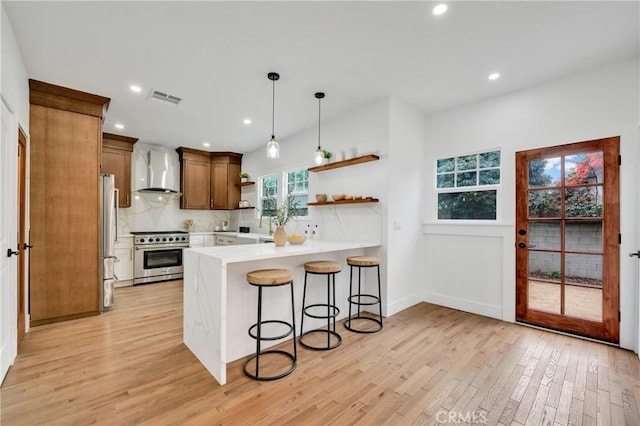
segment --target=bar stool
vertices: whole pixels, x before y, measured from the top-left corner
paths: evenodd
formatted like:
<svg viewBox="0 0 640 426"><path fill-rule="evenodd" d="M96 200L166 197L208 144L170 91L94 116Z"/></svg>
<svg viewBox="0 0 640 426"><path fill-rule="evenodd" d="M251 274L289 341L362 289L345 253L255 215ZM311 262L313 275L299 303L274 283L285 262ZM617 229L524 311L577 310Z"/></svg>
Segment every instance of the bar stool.
<svg viewBox="0 0 640 426"><path fill-rule="evenodd" d="M342 267L341 263L333 261L313 261L304 264L305 272L305 276L303 296L303 303L301 323L300 342L304 347L314 350L329 350L338 347L342 342L342 338L336 331L336 319L340 311L336 304L335 293L335 274L341 272ZM326 303L319 303L306 305L307 281L308 274L323 275L327 275L327 298ZM327 320L327 329L317 329L304 332L304 322L305 316L312 318ZM322 346L306 343L303 338L312 334L326 334L327 342ZM326 308L326 314L313 313L314 308ZM332 335L336 340L332 345L331 341Z"/></svg>
<svg viewBox="0 0 640 426"><path fill-rule="evenodd" d="M256 353L248 358L245 362L243 368L244 374L253 379L266 381L280 379L290 374L295 370L297 363L297 353L295 323L295 314L293 284L293 278L291 272L286 269L264 269L254 271L247 273L247 279L248 283L258 288L257 322L248 329L249 336L256 340ZM262 320L262 292L264 288L279 286L289 285L291 290L291 307L292 323L280 320ZM282 373L269 376L260 376L260 358L268 354L273 354L282 355L290 359L291 363L291 367ZM261 342L279 340L289 336L293 333L293 353L288 352L281 350L261 350ZM286 326L286 331L280 335L274 336L262 336L262 326L267 324L278 324ZM248 366L255 358L255 374L249 371Z"/></svg>
<svg viewBox="0 0 640 426"><path fill-rule="evenodd" d="M348 297L349 307L349 315L344 324L345 328L353 332L362 333L375 333L383 329L381 298L380 269L380 259L376 257L361 256L347 257L347 263L350 267L350 296ZM361 287L362 281L361 275L362 268L377 268L378 286L378 295L362 293ZM354 328L351 323L353 319L368 321L378 324L377 328L364 330ZM370 306L378 304L379 317L361 316L361 306ZM354 295L353 284L353 269L358 267L358 291ZM352 318L352 304L358 307L357 315Z"/></svg>

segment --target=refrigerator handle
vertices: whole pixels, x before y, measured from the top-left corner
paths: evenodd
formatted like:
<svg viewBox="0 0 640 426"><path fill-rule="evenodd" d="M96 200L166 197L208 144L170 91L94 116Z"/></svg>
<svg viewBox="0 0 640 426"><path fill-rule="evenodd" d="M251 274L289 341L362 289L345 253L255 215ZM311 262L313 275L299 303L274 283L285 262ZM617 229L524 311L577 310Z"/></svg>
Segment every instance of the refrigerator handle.
<svg viewBox="0 0 640 426"><path fill-rule="evenodd" d="M118 241L118 220L119 200L119 190L118 188L114 188L114 193L115 201L114 206L115 204L115 241Z"/></svg>

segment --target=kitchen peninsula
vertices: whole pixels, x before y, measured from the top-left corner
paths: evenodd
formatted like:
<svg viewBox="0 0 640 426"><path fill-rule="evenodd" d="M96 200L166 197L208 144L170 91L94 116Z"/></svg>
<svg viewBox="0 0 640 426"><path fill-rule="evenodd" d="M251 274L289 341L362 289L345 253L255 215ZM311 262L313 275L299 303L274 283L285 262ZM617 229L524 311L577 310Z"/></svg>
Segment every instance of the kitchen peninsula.
<svg viewBox="0 0 640 426"><path fill-rule="evenodd" d="M226 364L255 352L255 341L248 336L247 330L256 320L257 290L246 282L246 273L256 269L287 268L293 272L296 309L296 326L298 335L302 303L302 288L304 281L304 263L313 260L333 260L343 263L343 270L336 278L336 300L340 310L340 318L345 317L348 310L347 300L349 280L349 271L345 263L348 256L365 255L376 255L380 242L357 242L309 240L302 245L287 245L283 247L275 247L274 243L188 249L184 250L184 315L183 340L185 344L222 386L226 383ZM278 318L291 310L288 289L274 289L263 294L263 317ZM307 300L323 300L326 296L326 282L312 276L307 292ZM309 329L323 326L323 321L309 322ZM263 348L268 346L265 341Z"/></svg>

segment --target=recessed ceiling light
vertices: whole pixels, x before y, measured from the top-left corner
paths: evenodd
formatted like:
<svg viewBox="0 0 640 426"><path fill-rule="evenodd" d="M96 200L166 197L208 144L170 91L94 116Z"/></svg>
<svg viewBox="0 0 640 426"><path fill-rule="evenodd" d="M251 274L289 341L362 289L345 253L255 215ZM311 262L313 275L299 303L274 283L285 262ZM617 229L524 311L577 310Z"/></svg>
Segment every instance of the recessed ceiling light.
<svg viewBox="0 0 640 426"><path fill-rule="evenodd" d="M436 15L441 15L445 13L447 11L448 7L446 4L437 4L433 9L433 14Z"/></svg>
<svg viewBox="0 0 640 426"><path fill-rule="evenodd" d="M488 79L494 81L492 80L496 80L500 77L500 73L493 73L488 76Z"/></svg>
<svg viewBox="0 0 640 426"><path fill-rule="evenodd" d="M244 124L246 125L250 125L252 122L252 120L248 118L245 118L243 121Z"/></svg>
<svg viewBox="0 0 640 426"><path fill-rule="evenodd" d="M115 125L114 123L114 127L121 130L124 129L124 125L120 123L116 123Z"/></svg>
<svg viewBox="0 0 640 426"><path fill-rule="evenodd" d="M203 142L202 146L203 145L205 147L210 147L210 143L208 142Z"/></svg>
<svg viewBox="0 0 640 426"><path fill-rule="evenodd" d="M130 88L130 90L136 93L140 93L142 90L142 88L136 85L131 85Z"/></svg>

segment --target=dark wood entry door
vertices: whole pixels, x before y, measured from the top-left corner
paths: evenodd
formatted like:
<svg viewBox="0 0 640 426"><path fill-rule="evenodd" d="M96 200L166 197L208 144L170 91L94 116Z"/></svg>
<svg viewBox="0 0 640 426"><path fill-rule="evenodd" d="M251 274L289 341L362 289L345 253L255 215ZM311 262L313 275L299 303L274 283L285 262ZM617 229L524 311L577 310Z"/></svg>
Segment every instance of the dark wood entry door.
<svg viewBox="0 0 640 426"><path fill-rule="evenodd" d="M516 153L516 320L615 343L619 342L619 240L620 236L619 187L619 136Z"/></svg>

